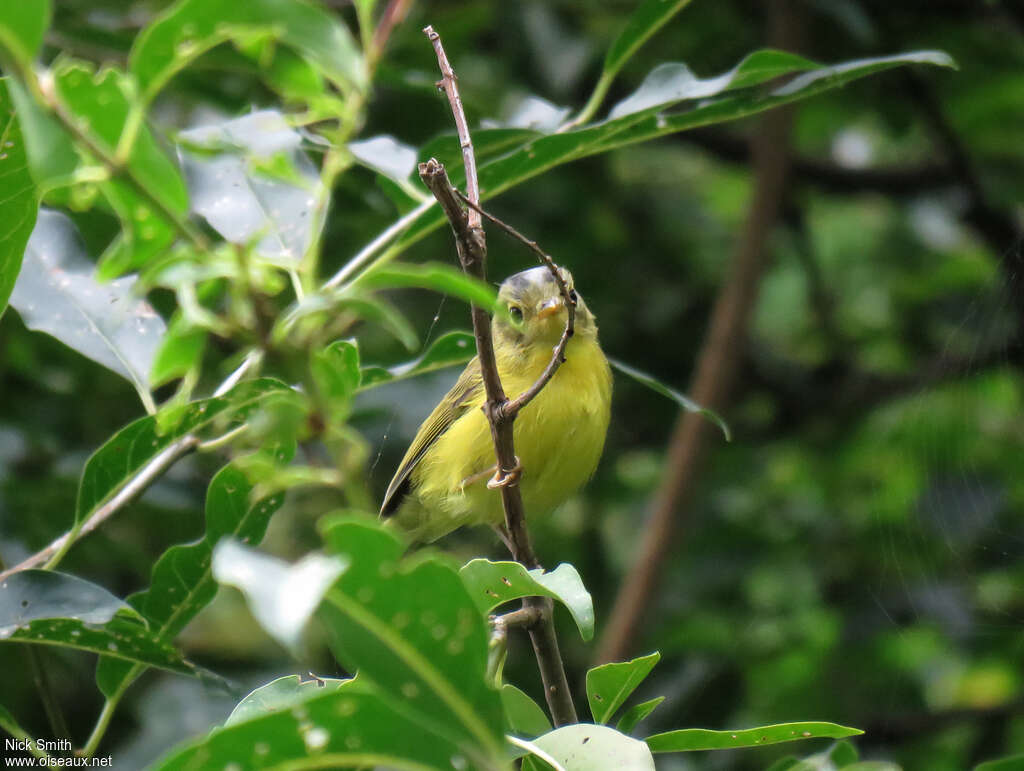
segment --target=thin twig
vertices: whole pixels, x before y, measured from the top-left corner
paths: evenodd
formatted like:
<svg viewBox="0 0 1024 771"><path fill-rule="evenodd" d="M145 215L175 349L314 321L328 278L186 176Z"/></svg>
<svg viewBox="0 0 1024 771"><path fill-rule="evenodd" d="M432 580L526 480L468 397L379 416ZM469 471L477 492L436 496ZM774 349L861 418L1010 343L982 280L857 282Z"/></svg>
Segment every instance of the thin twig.
<svg viewBox="0 0 1024 771"><path fill-rule="evenodd" d="M484 217L521 242L537 254L540 260L548 269L554 278L561 294L567 310L567 318L565 327L559 341L553 350L552 358L540 376L530 387L502 407L505 416L514 416L540 393L542 389L554 375L558 368L565 360L564 354L569 340L574 334L576 306L576 295L569 289L562 274L550 256L540 248L538 244L525 236L513 227L487 212L456 189L461 200Z"/></svg>
<svg viewBox="0 0 1024 771"><path fill-rule="evenodd" d="M15 572L34 567L45 562L47 569L52 569L77 540L94 530L120 509L137 498L143 492L173 464L198 446L200 440L192 435L187 435L169 445L154 457L110 499L94 511L91 516L78 527L71 530L55 540L50 545L13 567L0 574L0 582Z"/></svg>
<svg viewBox="0 0 1024 771"><path fill-rule="evenodd" d="M496 629L522 628L529 629L538 624L542 619L541 615L535 608L529 607L525 607L500 615L495 615L490 617L490 623Z"/></svg>
<svg viewBox="0 0 1024 771"><path fill-rule="evenodd" d="M473 305L471 311L476 345L486 397L484 408L491 430L500 477L506 479L518 465L514 450L513 427L515 412L505 413L508 402L500 380L493 347L490 317L485 309ZM443 165L433 159L419 165L420 177L441 205L454 231L459 259L465 273L481 280L486 279L486 242L478 208L464 209ZM553 722L558 726L578 722L553 626L553 604L548 598L532 597L523 599L523 608L540 614L540 621L529 630ZM479 208L479 193L474 152L455 77L437 33L429 25L424 31L434 48L442 75L439 85L447 95L457 128L465 167L468 200ZM513 557L528 568L539 567L525 524L525 515L519 485L506 483L500 486L507 527L513 547Z"/></svg>

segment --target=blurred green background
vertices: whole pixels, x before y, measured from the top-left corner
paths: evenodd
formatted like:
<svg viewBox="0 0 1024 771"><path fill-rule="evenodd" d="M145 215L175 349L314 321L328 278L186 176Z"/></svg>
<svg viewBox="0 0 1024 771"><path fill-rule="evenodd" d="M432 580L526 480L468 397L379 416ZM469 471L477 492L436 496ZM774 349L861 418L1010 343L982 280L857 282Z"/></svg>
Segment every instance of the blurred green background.
<svg viewBox="0 0 1024 771"><path fill-rule="evenodd" d="M652 601L629 655L661 650L664 659L637 696L668 695L648 731L685 726L720 728L814 718L865 728L860 755L918 769L955 771L1024 748L1024 409L1024 265L1019 237L1024 197L1024 12L1013 2L886 3L875 0L804 0L793 4L799 53L823 63L927 47L947 51L961 69L888 72L798 105L787 151L792 160L778 220L762 240L767 261L746 339L733 341L739 369L725 412L734 442L706 430L703 457ZM598 320L605 351L685 391L747 217L753 187L748 140L761 124L752 121L692 132L568 165L508 192L488 206L569 267ZM419 29L429 22L445 36L471 124L508 115L530 94L574 108L585 102L608 45L636 4L631 1L417 2L389 41L362 135L390 134L415 147L450 128L448 107L433 87L435 60ZM110 434L142 412L129 385L49 338L27 332L15 312L0 320L0 553L10 566L65 529L83 462ZM543 563L573 562L594 596L599 638L618 589L630 569L665 463L676 406L631 382L617 378L611 433L598 474L580 497L531 530ZM200 535L204 489L214 460L186 459L133 506L73 550L65 568L123 596L146 585L153 560L168 546ZM628 95L657 62L684 61L700 76L717 75L769 40L765 7L758 2L701 0L692 4L628 63L608 102ZM107 743L118 767L136 767L226 716L235 696L152 671L132 690ZM72 735L82 741L100 705L90 656L2 646L4 702L33 730L49 735L35 677L49 677ZM233 678L241 690L297 665L258 629L237 594L225 591L183 634L186 655ZM416 427L458 373L453 370L371 391L354 420L367 439L369 484L378 499ZM173 83L156 114L173 127L275 104L243 59L221 46ZM137 31L164 3L58 0L44 58L66 51L96 61L123 61ZM344 175L327 226L325 276L391 222L395 210L368 171ZM291 559L319 546L315 520L335 504L329 491L301 490L272 522L265 548ZM423 291L394 296L426 338L469 326L466 306ZM764 769L784 748L658 759L665 769ZM494 232L489 270L494 281L533 264L531 254ZM597 649L578 642L567 615L559 618L570 679L578 684ZM489 531L456 533L440 545L463 556L503 554ZM539 698L540 685L526 639L516 639L510 657L511 678ZM407 357L392 341L368 327L360 339L364 362L393 363ZM439 232L413 248L403 260L455 259L449 232ZM103 245L118 225L95 211L78 221L87 240ZM301 667L332 675L333 661L314 640ZM352 20L348 3L330 2L338 14Z"/></svg>

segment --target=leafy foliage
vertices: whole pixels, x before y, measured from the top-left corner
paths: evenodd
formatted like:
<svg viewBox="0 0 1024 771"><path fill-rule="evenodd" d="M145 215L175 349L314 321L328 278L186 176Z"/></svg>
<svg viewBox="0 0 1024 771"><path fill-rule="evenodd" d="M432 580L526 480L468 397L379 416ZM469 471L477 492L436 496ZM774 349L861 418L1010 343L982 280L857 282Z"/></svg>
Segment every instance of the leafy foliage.
<svg viewBox="0 0 1024 771"><path fill-rule="evenodd" d="M650 630L673 670L651 674L662 653L590 668L584 689L594 723L552 727L514 643L510 660L490 617L513 599L548 596L568 610L585 643L595 637L595 614L625 561L660 458L618 453L599 474L596 498L537 526L543 548L566 556L551 572L478 557L462 565L430 549L409 555L396 534L357 513L376 508L367 477L390 450L367 427L403 434L435 376L475 354L471 334L445 330L449 310L465 325L465 303L502 314L493 286L469 279L448 262L396 262L400 254L437 256L449 241L414 248L446 220L416 179L416 160L438 157L461 186L462 152L433 93L433 64L405 4L358 0L351 15L308 0L182 0L120 25L117 4L71 2L52 20L49 2L21 3L0 19L0 59L8 76L0 86L0 309L9 295L23 327L6 318L0 338L14 377L46 384L15 417L28 441L0 426L0 510L15 511L8 478L24 475L23 515L0 535L40 544L71 526L42 570L17 570L0 581L0 657L22 642L99 654L96 682L106 702L82 754L97 753L130 687L148 668L197 675L183 651L251 666L260 642L232 592L217 593L217 581L240 587L266 631L285 645L260 654L274 666L340 670L345 678L280 677L254 689L207 735L213 717L174 734L194 736L158 761L157 768L507 768L520 755L524 769L653 769L655 753L762 747L802 739L844 739L862 732L835 723L797 722L730 731L672 726L754 724L800 709L855 714L816 698L787 700L814 672L840 644L840 624L822 605L798 557L763 545L793 523L772 508L778 485L796 485L831 503L861 497L821 492L834 481L809 469L828 453L769 448L768 460L734 447L713 473L740 469L741 488L715 481L727 503L699 500L731 542L728 560L696 547L682 578L694 598L714 596L724 580L751 603L670 598ZM933 50L882 56L866 46L814 58L846 61L831 65L760 45L721 8L691 8L697 22L671 23L688 1L646 0L624 19L613 9L592 9L594 38L608 38L591 97L578 112L504 86L497 56L478 57L474 35L496 19L490 6L437 12L470 109L483 196L559 222L552 236L602 320L602 342L661 376L615 360L618 370L685 410L702 412L731 437L725 421L665 383L684 381L690 363L677 344L707 313L699 298L714 286L745 189L730 173L674 156L680 145L637 145L827 94L799 135L804 145L865 108L845 86L903 65L952 66L951 57ZM965 704L1020 690L1005 666L944 658L932 632L874 641L879 662L902 662L892 683L923 680L922 672L960 672ZM502 11L526 25L536 67L567 100L583 93L569 71L587 71L544 3ZM947 287L982 286L988 277L973 253L929 275L930 289L900 282L909 337L929 337ZM823 343L816 328L782 336L820 377L850 369L882 324L858 326L843 317ZM872 209L852 219L837 217L834 240L860 254L906 249L906 228L890 222L870 244ZM809 757L781 757L771 769L893 769L840 741ZM838 460L881 487L896 463L866 439ZM671 415L638 404L625 384L630 416L613 429L639 443ZM765 287L768 340L797 308L791 283ZM74 568L143 587L123 601L96 584L55 570L74 548ZM117 514L132 542L80 546L83 534ZM741 429L788 412L761 395L736 412ZM693 52L699 68L635 56L657 33L666 50ZM978 594L1003 607L1018 575L1002 565ZM12 688L13 711L0 706L0 722L13 736L30 736L15 717L27 702ZM645 285L617 315L590 291L614 293ZM1012 382L992 384L988 402L1015 416ZM878 343L885 372L914 360L890 341ZM582 680L584 648L575 639L563 648L573 681ZM837 532L829 537L827 570L848 570ZM859 277L866 300L845 314L869 317L882 305ZM54 480L83 465L75 503ZM315 546L313 518L341 507L318 526L328 554L297 556ZM149 415L120 399L122 384L106 370L132 383ZM808 209L808 219L837 216L794 195L786 206ZM579 204L571 222L548 211L549 200ZM698 681L707 709L694 716L686 689ZM946 680L921 686L927 698L958 691ZM749 692L750 705L722 705L725 692ZM43 418L61 393L70 405L59 418ZM425 325L438 294L456 300ZM965 210L982 223L993 219L976 200ZM44 331L75 351L54 347L25 330ZM268 551L289 554L289 562L253 549L270 532ZM553 170L547 187L514 188ZM877 532L862 522L858 537L877 545ZM644 741L630 736L646 720L654 727ZM630 698L647 690L669 693L632 704ZM729 645L752 647L723 664ZM754 749L750 764L780 758ZM476 112L499 116L476 130ZM1012 757L977 768L1009 768ZM843 355L815 360L830 345ZM721 22L728 35L704 35Z"/></svg>

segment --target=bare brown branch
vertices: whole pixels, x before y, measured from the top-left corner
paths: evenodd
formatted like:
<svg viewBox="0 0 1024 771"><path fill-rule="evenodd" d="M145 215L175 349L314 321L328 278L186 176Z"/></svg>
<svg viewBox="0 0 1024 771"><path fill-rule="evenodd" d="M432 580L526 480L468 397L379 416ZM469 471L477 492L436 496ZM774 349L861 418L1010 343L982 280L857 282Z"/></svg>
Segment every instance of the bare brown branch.
<svg viewBox="0 0 1024 771"><path fill-rule="evenodd" d="M447 95L458 133L467 179L467 198L475 207L465 211L443 165L433 159L419 165L419 176L441 205L454 231L459 259L465 274L486 281L486 242L481 222L475 156L454 73L444 51L439 35L429 26L423 30L434 47L442 77L439 86ZM474 333L486 397L484 408L489 423L497 461L499 485L513 557L528 568L539 567L525 524L525 514L519 485L507 481L508 475L515 473L519 465L514 451L513 424L517 413L505 411L509 402L501 383L494 352L490 317L485 309L473 305L471 310ZM556 726L578 722L565 673L553 624L553 604L548 598L532 597L523 600L523 613L538 615L539 619L529 630L552 719Z"/></svg>

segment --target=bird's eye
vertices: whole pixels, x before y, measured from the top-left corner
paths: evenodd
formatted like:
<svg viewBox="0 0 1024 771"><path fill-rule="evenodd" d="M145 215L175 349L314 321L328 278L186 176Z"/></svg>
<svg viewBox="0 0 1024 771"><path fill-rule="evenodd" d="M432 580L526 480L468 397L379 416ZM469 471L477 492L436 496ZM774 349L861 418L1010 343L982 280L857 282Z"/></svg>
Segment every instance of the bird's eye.
<svg viewBox="0 0 1024 771"><path fill-rule="evenodd" d="M508 309L510 314L515 321L520 322L523 318L523 314L522 309L518 306L514 305L510 305Z"/></svg>
<svg viewBox="0 0 1024 771"><path fill-rule="evenodd" d="M578 301L578 296L575 290L571 289L568 294L571 301L575 305Z"/></svg>

